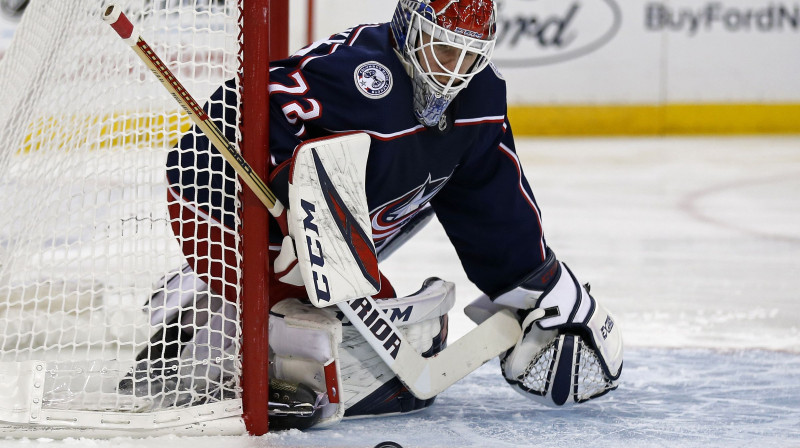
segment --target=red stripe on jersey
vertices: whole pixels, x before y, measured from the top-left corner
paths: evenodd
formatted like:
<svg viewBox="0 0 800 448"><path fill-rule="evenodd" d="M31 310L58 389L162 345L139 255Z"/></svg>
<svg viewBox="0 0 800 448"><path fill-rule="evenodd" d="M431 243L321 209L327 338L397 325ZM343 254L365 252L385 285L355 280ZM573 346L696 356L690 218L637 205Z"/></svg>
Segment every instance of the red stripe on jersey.
<svg viewBox="0 0 800 448"><path fill-rule="evenodd" d="M330 50L324 55L310 55L305 57L300 61L299 66L301 69L304 68L307 63L314 59L328 55L332 54L334 52L342 45L351 46L359 36L361 31L366 28L376 27L380 25L363 25L353 29L348 37L345 39L344 44L336 43L332 44Z"/></svg>
<svg viewBox="0 0 800 448"><path fill-rule="evenodd" d="M299 64L300 69L301 69L305 68L306 64L312 60L321 57L332 54L334 52L338 49L341 44L336 43L338 44L333 44L328 52L324 55L313 55L307 56L302 59Z"/></svg>
<svg viewBox="0 0 800 448"><path fill-rule="evenodd" d="M381 25L375 24L373 25L365 25L359 26L356 28L351 32L351 36L347 39L346 44L346 45L351 46L359 36L362 30L366 28L370 28L379 26Z"/></svg>
<svg viewBox="0 0 800 448"><path fill-rule="evenodd" d="M400 138L418 133L423 131L427 128L421 124L411 128L389 134L380 133L375 131L367 130L358 130L336 131L330 131L337 134L346 133L359 132L363 132L369 134L372 138L383 141L388 141Z"/></svg>

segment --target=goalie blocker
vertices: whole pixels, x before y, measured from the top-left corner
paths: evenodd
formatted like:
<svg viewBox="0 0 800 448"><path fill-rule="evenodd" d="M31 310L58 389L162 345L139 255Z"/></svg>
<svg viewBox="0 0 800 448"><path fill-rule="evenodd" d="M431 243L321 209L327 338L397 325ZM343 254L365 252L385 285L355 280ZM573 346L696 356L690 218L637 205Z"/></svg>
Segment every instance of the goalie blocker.
<svg viewBox="0 0 800 448"><path fill-rule="evenodd" d="M581 285L566 265L557 259L549 248L544 265L518 284L493 298L483 295L465 308L465 313L478 324L502 309L510 309L516 312L521 322L523 333L513 348L501 356L501 370L506 381L522 395L549 406L561 406L566 404L583 402L601 396L617 387L622 368L623 344L619 327L609 311L589 294L589 285Z"/></svg>

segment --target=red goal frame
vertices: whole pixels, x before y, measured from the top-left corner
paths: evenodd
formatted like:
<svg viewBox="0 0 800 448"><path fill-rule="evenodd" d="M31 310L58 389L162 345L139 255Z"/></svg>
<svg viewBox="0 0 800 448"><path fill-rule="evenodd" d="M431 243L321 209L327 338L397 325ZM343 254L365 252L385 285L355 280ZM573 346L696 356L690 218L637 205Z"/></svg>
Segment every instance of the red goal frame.
<svg viewBox="0 0 800 448"><path fill-rule="evenodd" d="M243 259L242 288L242 357L243 419L250 435L264 435L268 430L268 354L269 270L268 211L248 188L244 188L242 195L242 225L241 251ZM269 61L288 56L288 42L289 0L241 0L241 63L242 108L241 115L241 145L243 156L261 179L268 179L269 143L268 101Z"/></svg>

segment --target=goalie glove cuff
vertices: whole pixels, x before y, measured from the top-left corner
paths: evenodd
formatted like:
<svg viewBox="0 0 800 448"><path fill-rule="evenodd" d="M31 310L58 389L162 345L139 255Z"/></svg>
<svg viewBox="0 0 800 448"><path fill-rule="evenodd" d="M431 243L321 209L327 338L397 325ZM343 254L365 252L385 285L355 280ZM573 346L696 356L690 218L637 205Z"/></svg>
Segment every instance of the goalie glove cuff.
<svg viewBox="0 0 800 448"><path fill-rule="evenodd" d="M534 309L545 317L535 319L535 326L542 330L558 330L559 334L566 333L580 335L585 343L596 351L600 364L610 379L615 380L619 378L622 365L622 339L619 329L615 327L615 321L607 309L590 295L586 286L580 284L566 264L559 262L558 274L552 285L540 296Z"/></svg>
<svg viewBox="0 0 800 448"><path fill-rule="evenodd" d="M619 329L614 326L613 319L605 308L595 302L590 317L585 325L574 325L545 330L541 329L537 321L545 316L544 308L531 309L523 320L523 333L515 347L501 357L501 370L506 380L516 391L533 400L549 406L560 406L582 402L599 397L617 388L622 366L622 341Z"/></svg>
<svg viewBox="0 0 800 448"><path fill-rule="evenodd" d="M591 339L589 342L598 355L598 360L606 375L611 380L616 381L620 376L623 363L623 344L621 332L617 326L613 317L607 309L592 298L594 305L594 309L584 327L589 330Z"/></svg>

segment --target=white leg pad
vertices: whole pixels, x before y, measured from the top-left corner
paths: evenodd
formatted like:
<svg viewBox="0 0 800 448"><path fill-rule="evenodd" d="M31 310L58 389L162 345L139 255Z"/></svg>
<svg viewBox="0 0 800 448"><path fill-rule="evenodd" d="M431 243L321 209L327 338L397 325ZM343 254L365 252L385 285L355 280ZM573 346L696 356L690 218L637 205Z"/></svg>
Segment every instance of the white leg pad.
<svg viewBox="0 0 800 448"><path fill-rule="evenodd" d="M280 302L272 307L269 322L269 333L271 370L270 375L287 381L305 384L315 390L327 392L328 402L322 409L322 418L317 426L334 424L341 420L344 414L344 405L341 399L341 374L339 366L339 345L342 341L342 326L333 309L321 309L313 307L296 299L288 299Z"/></svg>
<svg viewBox="0 0 800 448"><path fill-rule="evenodd" d="M322 424L331 424L341 419L346 409L358 403L395 376L394 372L386 365L358 331L346 321L339 321L336 308L318 308L294 299L287 299L272 307L270 319L271 376L289 381L303 383L318 391L328 391L330 401L342 404L324 411ZM455 303L454 284L438 279L427 279L420 290L407 297L378 300L377 304L397 326L409 343L420 353L430 350L442 335L447 313Z"/></svg>

